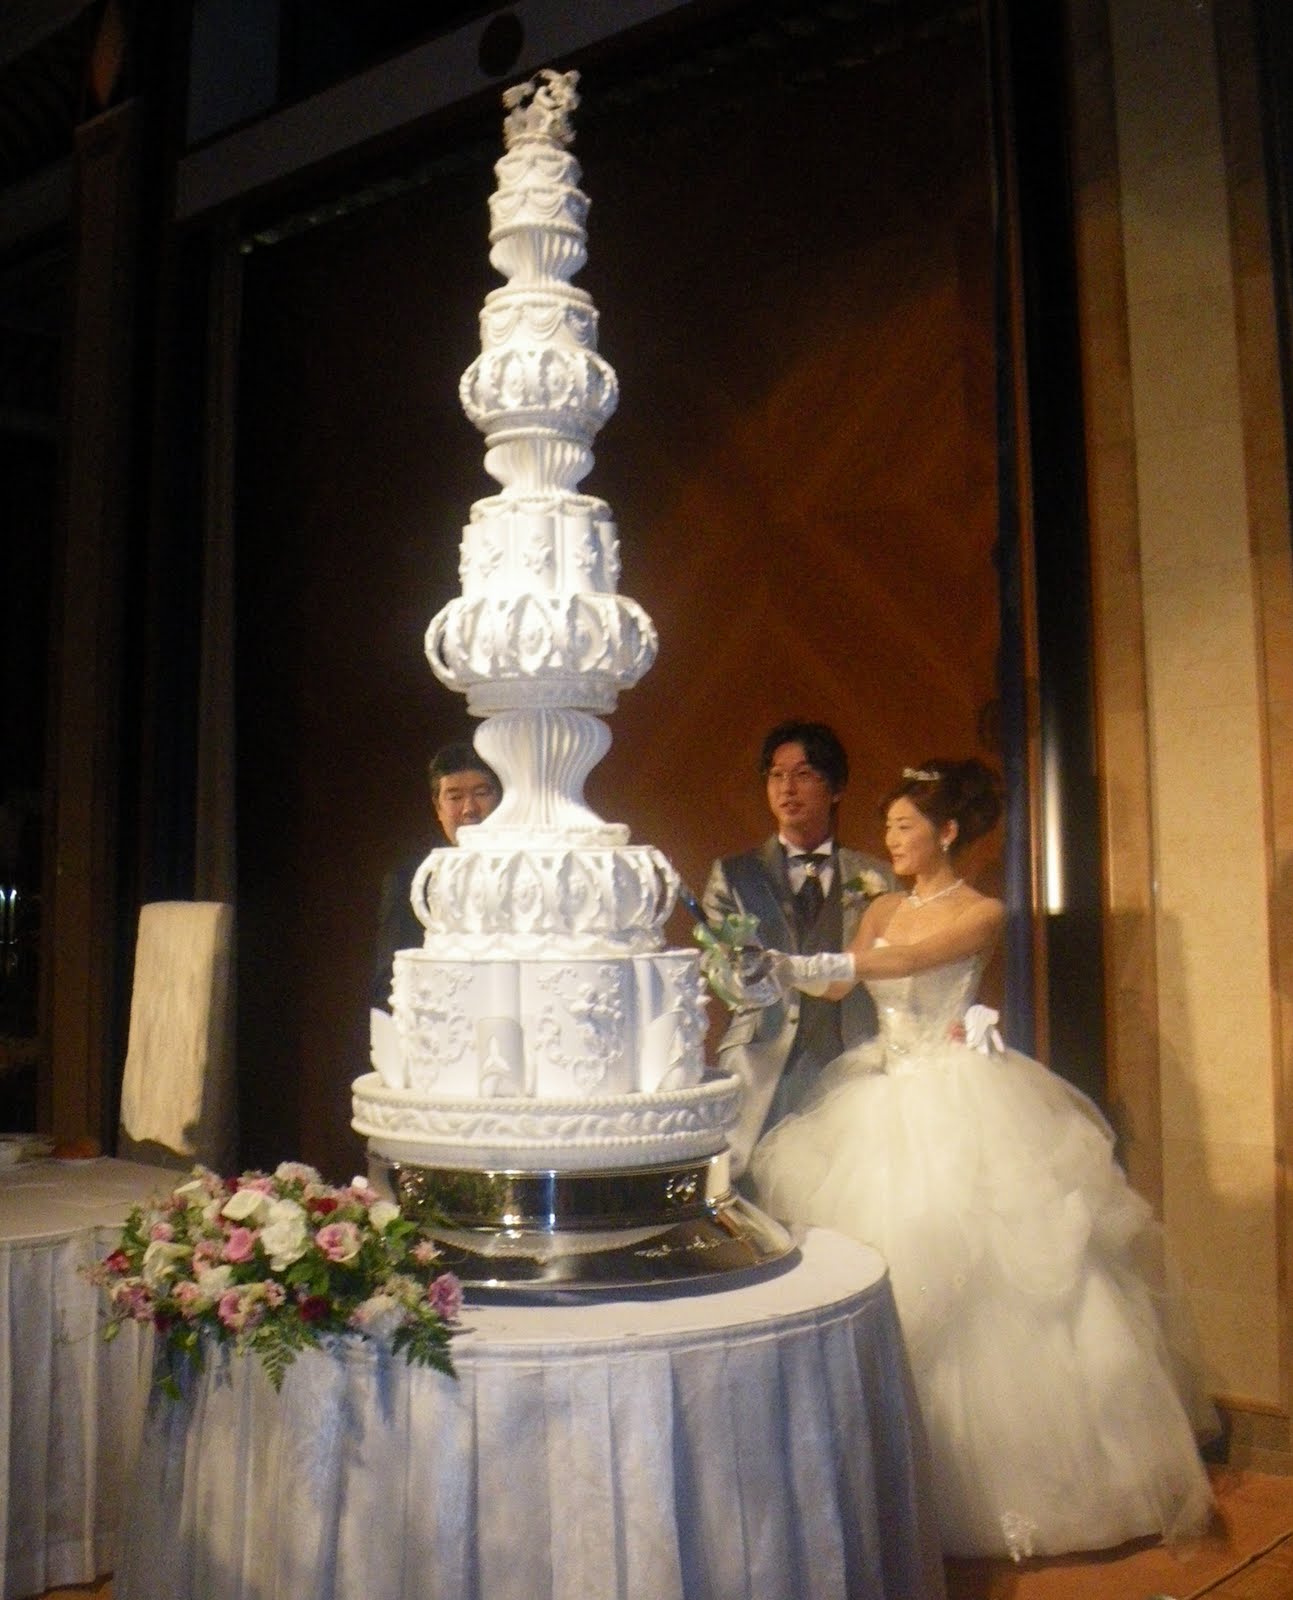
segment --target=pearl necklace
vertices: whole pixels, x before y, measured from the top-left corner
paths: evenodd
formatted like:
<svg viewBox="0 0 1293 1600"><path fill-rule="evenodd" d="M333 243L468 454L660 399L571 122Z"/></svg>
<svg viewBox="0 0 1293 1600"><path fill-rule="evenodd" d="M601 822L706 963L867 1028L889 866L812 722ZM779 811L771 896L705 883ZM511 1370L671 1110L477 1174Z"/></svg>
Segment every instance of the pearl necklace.
<svg viewBox="0 0 1293 1600"><path fill-rule="evenodd" d="M963 885L965 880L958 878L942 889L928 896L920 896L914 890L909 892L908 899L917 910L947 895Z"/></svg>

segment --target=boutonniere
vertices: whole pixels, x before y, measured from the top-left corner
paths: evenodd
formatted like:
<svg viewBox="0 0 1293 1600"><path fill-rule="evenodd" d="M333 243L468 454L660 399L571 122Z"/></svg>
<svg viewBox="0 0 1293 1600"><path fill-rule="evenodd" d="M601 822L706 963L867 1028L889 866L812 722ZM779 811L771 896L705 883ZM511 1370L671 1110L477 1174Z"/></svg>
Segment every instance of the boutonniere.
<svg viewBox="0 0 1293 1600"><path fill-rule="evenodd" d="M845 894L870 901L889 891L889 885L881 873L874 869L867 869L843 882L842 889Z"/></svg>

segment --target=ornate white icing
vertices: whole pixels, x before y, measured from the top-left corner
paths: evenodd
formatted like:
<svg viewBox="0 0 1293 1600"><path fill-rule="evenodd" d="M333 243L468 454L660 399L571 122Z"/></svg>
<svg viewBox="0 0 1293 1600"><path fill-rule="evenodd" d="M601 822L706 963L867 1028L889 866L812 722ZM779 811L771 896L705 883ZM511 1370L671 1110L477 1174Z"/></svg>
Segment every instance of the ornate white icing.
<svg viewBox="0 0 1293 1600"><path fill-rule="evenodd" d="M427 932L423 950L447 958L467 952L489 955L627 955L658 949L662 942L661 926L673 907L677 880L667 861L651 847L629 846L617 850L570 848L564 841L558 846L492 850L481 848L435 851L422 865L415 880L413 905Z"/></svg>
<svg viewBox="0 0 1293 1600"><path fill-rule="evenodd" d="M612 710L619 690L635 683L655 659L656 637L653 623L635 602L620 597L585 593L560 595L531 591L516 595L452 601L432 621L426 637L426 655L437 675L449 685L467 693L469 710L478 715L526 707L569 706L596 712Z"/></svg>
<svg viewBox="0 0 1293 1600"><path fill-rule="evenodd" d="M578 489L593 466L593 441L618 404L618 379L597 348L598 316L589 294L569 281L585 263L588 202L569 146L577 75L546 72L506 93L505 145L490 206L490 261L507 281L487 295L480 316L480 353L461 377L463 411L485 438L484 467L500 490L474 503L460 545L460 592L429 623L425 648L433 671L483 719L475 744L503 781L503 800L483 823L460 830L457 847L432 851L415 876L412 904L425 931L424 946L395 956L392 1025L383 1017L374 1034L374 1073L355 1084L355 1127L392 1159L461 1165L545 1163L563 1169L688 1158L717 1152L738 1108L735 1079L702 1084L707 1017L697 952L662 950L663 928L678 895L678 876L658 849L630 843L627 827L602 820L584 800L585 780L611 744L601 715L650 668L658 646L654 626L640 606L617 592L621 569L618 531L607 503Z"/></svg>
<svg viewBox="0 0 1293 1600"><path fill-rule="evenodd" d="M465 530L460 551L459 574L465 601L511 593L613 593L620 573L618 537L604 503L583 495L560 502L553 495L536 492L518 496L510 502L494 501L477 503L492 507L488 514L475 515Z"/></svg>
<svg viewBox="0 0 1293 1600"><path fill-rule="evenodd" d="M467 415L486 437L485 467L503 492L474 504L461 552L462 594L437 613L426 634L427 659L443 682L466 693L472 713L561 706L597 712L611 710L620 691L636 682L654 661L658 640L649 618L636 603L614 593L619 569L617 534L605 503L574 492L592 466L592 440L619 403L615 371L597 351L597 314L589 295L569 281L585 262L588 198L578 187L581 169L569 150L571 112L577 104L576 75L545 73L516 89L504 130L506 152L496 165L497 190L491 199L490 260L508 281L487 295L480 319L482 351L461 376L460 399Z"/></svg>
<svg viewBox="0 0 1293 1600"><path fill-rule="evenodd" d="M687 1088L699 1082L704 1070L703 1046L707 1022L703 983L691 952L677 951L627 957L521 957L513 960L462 953L455 959L413 949L395 957L393 997L400 1066L384 1070L388 1086L455 1098L528 1095L549 1099Z"/></svg>
<svg viewBox="0 0 1293 1600"><path fill-rule="evenodd" d="M392 1160L449 1167L580 1170L702 1159L721 1150L739 1109L740 1083L733 1075L708 1080L688 1090L544 1101L521 1097L486 1100L423 1097L411 1091L389 1088L374 1072L357 1079L352 1086L353 1127L381 1154Z"/></svg>

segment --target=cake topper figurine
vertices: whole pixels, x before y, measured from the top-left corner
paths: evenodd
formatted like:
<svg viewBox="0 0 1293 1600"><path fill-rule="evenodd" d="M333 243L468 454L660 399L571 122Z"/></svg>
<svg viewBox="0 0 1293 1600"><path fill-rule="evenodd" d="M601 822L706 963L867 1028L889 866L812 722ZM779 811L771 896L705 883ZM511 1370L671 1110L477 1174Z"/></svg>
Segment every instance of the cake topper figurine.
<svg viewBox="0 0 1293 1600"><path fill-rule="evenodd" d="M502 97L503 104L509 111L503 126L505 148L509 149L522 138L538 137L562 146L570 145L574 138L570 117L579 104L577 89L579 75L577 71L561 72L546 67L534 78L505 90Z"/></svg>

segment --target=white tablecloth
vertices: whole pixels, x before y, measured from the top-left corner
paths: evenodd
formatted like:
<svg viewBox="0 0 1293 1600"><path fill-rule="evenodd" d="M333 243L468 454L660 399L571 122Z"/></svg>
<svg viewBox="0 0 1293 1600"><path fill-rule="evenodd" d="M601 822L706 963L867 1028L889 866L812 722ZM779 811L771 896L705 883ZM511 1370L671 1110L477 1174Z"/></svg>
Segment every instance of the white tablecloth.
<svg viewBox="0 0 1293 1600"><path fill-rule="evenodd" d="M252 1360L213 1361L183 1402L151 1401L114 1589L115 1600L739 1600L936 1600L944 1589L921 1430L888 1281L876 1252L830 1233L812 1232L792 1269L757 1282L681 1295L467 1306L455 1351L457 1382L356 1345L299 1357L278 1396Z"/></svg>
<svg viewBox="0 0 1293 1600"><path fill-rule="evenodd" d="M148 1382L148 1342L133 1327L109 1345L99 1332L100 1293L87 1280L86 1271L110 1246L133 1203L170 1189L177 1174L107 1158L87 1163L27 1162L0 1170L0 1503L4 1508L4 1537L0 1552L0 1595L6 1600L36 1594L51 1586L88 1581L113 1566L122 1490Z"/></svg>

